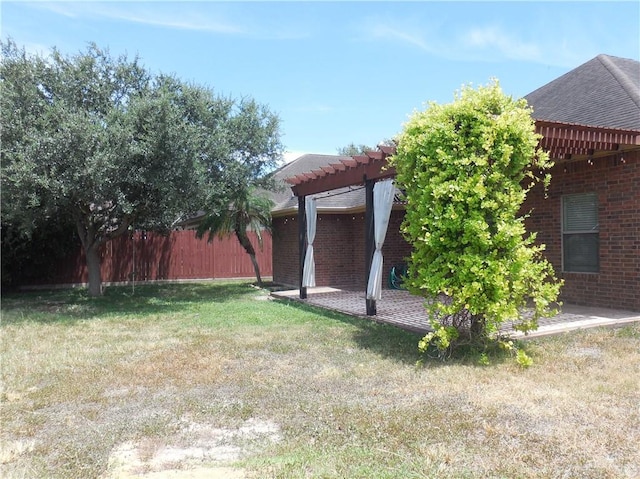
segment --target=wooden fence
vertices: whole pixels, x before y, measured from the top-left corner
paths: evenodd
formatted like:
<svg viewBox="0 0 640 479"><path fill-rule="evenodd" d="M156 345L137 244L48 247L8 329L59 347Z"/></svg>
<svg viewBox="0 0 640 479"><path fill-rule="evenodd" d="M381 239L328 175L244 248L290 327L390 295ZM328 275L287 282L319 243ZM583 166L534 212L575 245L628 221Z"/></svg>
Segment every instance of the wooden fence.
<svg viewBox="0 0 640 479"><path fill-rule="evenodd" d="M216 238L209 243L206 238L197 239L193 230L173 231L167 235L150 232L137 232L119 237L105 244L101 252L101 264L102 282L109 283L140 281L209 279L224 278L256 278L250 258L234 236ZM87 283L88 277L84 253L80 247L76 254L62 261L52 277L42 279L41 284L70 284ZM249 231L249 236L256 250L256 255L262 277L272 276L272 243L270 234L263 234L263 249L259 247L255 233Z"/></svg>

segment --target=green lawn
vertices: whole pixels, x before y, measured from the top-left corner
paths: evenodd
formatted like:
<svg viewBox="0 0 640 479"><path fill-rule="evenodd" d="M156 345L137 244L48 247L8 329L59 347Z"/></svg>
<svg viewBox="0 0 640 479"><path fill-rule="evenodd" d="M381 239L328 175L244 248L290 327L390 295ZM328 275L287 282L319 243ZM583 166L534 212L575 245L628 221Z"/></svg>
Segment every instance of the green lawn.
<svg viewBox="0 0 640 479"><path fill-rule="evenodd" d="M81 289L2 296L2 387L0 477L7 478L325 478L640 478L640 326L594 330L529 341L525 347L536 363L523 370L512 361L500 360L483 367L473 357L442 362L429 359L417 368L419 336L387 326L286 302L265 300L266 293L242 282L161 285L109 288L103 298L91 299Z"/></svg>

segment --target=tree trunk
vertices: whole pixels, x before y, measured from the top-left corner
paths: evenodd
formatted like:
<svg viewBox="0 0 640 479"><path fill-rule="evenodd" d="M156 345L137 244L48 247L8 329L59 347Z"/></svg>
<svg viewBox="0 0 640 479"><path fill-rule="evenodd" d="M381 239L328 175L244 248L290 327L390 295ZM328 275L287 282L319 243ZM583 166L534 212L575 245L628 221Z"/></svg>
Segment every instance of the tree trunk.
<svg viewBox="0 0 640 479"><path fill-rule="evenodd" d="M90 296L95 297L101 296L103 292L101 280L101 268L99 250L98 246L92 246L85 248L85 252L88 272L89 285L88 290Z"/></svg>
<svg viewBox="0 0 640 479"><path fill-rule="evenodd" d="M262 282L260 272L259 266L255 254L250 254L250 256L253 266L257 281L258 286L262 286Z"/></svg>
<svg viewBox="0 0 640 479"><path fill-rule="evenodd" d="M101 296L103 292L101 277L101 264L99 250L102 244L125 233L128 229L132 222L134 217L131 215L124 215L121 220L118 227L114 230L110 230L106 233L100 234L100 227L95 224L91 217L91 207L82 208L78 207L74 212L77 231L85 252L89 282L89 295L93 297ZM103 228L106 220L102 219Z"/></svg>
<svg viewBox="0 0 640 479"><path fill-rule="evenodd" d="M485 316L482 314L476 315L471 316L469 333L471 339L477 339L486 335L486 325Z"/></svg>
<svg viewBox="0 0 640 479"><path fill-rule="evenodd" d="M76 225L77 231L81 241L85 254L88 274L89 284L88 290L90 296L95 297L101 296L103 292L101 280L101 268L99 250L100 243L95 239L95 229L91 223L82 213L82 211L77 211L75 215Z"/></svg>
<svg viewBox="0 0 640 479"><path fill-rule="evenodd" d="M262 283L259 266L256 257L255 249L253 247L246 233L246 229L242 229L241 227L236 227L235 232L236 236L241 245L245 250L250 257L252 262L258 285L262 287Z"/></svg>

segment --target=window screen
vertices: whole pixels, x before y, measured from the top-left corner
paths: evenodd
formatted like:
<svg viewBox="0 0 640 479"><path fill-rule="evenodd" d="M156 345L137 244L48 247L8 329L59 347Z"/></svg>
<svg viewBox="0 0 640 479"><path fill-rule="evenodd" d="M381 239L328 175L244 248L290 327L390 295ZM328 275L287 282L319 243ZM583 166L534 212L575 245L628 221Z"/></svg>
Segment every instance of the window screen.
<svg viewBox="0 0 640 479"><path fill-rule="evenodd" d="M563 197L563 270L569 272L599 272L599 232L597 194L593 193L573 195Z"/></svg>

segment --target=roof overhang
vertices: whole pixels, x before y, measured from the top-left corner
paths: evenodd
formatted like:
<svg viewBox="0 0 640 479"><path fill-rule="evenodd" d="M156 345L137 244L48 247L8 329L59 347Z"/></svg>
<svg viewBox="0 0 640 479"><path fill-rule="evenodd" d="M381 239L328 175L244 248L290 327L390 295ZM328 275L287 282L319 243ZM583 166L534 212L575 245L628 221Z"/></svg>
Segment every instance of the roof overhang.
<svg viewBox="0 0 640 479"><path fill-rule="evenodd" d="M317 215L339 215L358 214L362 214L366 212L366 208L364 204L352 207L317 207ZM297 215L298 208L295 206L290 208L272 211L270 215L274 218ZM392 211L405 209L405 204L395 203L392 207Z"/></svg>
<svg viewBox="0 0 640 479"><path fill-rule="evenodd" d="M640 131L605 128L575 124L536 120L535 131L542 136L540 146L549 153L551 159L558 161L576 160L610 155L640 146ZM300 174L286 179L296 196L306 196L345 187L363 184L367 180L376 180L395 177L395 168L388 166L388 158L396 153L395 146L380 146L378 151L368 152L364 155L352 157L307 173Z"/></svg>

